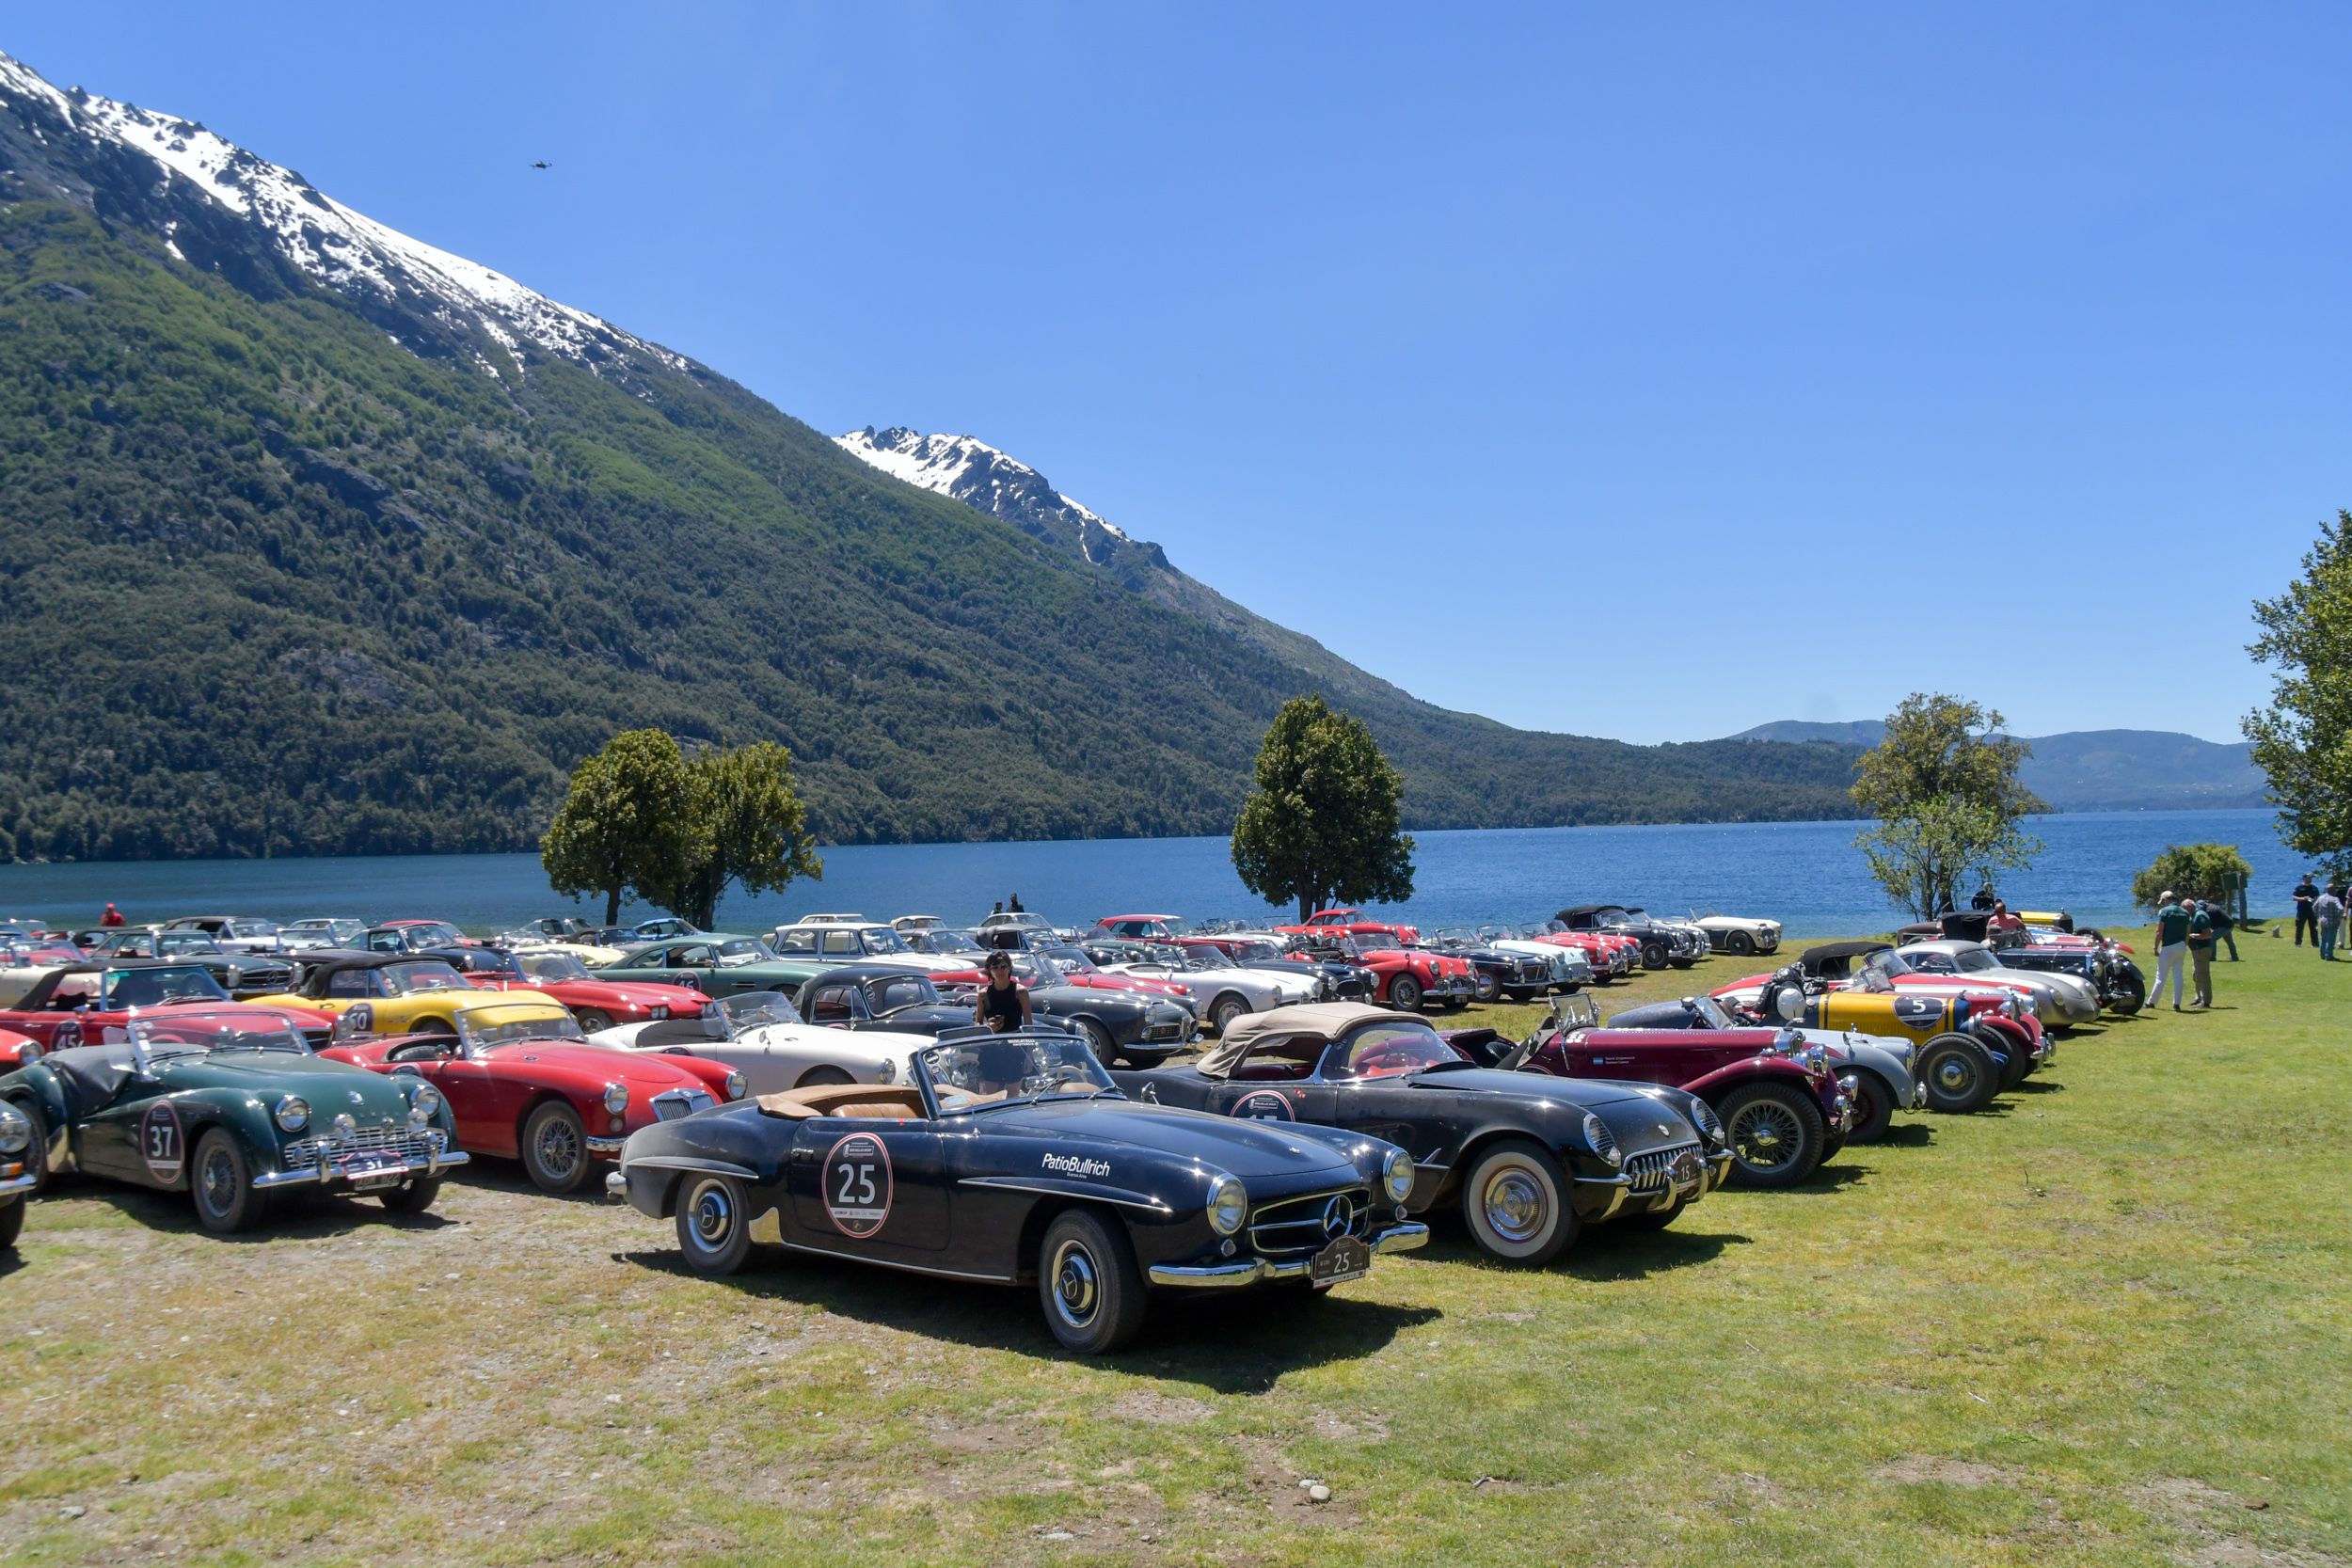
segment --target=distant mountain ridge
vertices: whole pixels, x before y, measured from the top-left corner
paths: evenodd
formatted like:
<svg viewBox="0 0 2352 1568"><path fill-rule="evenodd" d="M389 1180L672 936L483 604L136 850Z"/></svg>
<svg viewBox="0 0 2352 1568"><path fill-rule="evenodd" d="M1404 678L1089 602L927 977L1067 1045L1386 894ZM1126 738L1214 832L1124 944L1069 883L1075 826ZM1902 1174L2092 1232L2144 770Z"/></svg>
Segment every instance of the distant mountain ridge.
<svg viewBox="0 0 2352 1568"><path fill-rule="evenodd" d="M2058 811L2259 808L2266 804L2266 779L2252 761L2249 743L2214 743L2183 733L2115 729L2061 733L2025 739L2033 751L2020 770L2021 782ZM1885 728L1881 721L1783 721L1758 725L1729 739L1826 744L1858 752L1882 741Z"/></svg>

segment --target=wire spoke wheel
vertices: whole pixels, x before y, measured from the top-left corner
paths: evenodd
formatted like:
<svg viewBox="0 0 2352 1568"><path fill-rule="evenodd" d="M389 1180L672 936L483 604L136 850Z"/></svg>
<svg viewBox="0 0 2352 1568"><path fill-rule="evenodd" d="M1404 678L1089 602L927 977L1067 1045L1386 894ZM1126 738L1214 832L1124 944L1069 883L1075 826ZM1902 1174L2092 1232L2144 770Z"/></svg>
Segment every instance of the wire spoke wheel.
<svg viewBox="0 0 2352 1568"><path fill-rule="evenodd" d="M1756 1100L1740 1108L1728 1127L1729 1140L1737 1160L1754 1175L1776 1175L1791 1166L1803 1156L1803 1127L1790 1108L1775 1100Z"/></svg>

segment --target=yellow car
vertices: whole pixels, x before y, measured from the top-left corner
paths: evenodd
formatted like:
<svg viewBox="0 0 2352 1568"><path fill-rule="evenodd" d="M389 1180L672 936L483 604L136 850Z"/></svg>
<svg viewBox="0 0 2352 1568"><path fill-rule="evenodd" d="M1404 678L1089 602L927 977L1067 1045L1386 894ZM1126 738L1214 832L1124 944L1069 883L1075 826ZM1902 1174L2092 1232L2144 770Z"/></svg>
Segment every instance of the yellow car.
<svg viewBox="0 0 2352 1568"><path fill-rule="evenodd" d="M356 1030L383 1035L430 1032L455 1035L455 1011L491 997L507 1002L532 1001L561 1006L541 991L515 990L490 993L469 983L456 970L442 960L414 954L386 953L343 957L311 965L298 990L252 999L254 1004L305 1007L333 1014L340 1020L349 1014Z"/></svg>

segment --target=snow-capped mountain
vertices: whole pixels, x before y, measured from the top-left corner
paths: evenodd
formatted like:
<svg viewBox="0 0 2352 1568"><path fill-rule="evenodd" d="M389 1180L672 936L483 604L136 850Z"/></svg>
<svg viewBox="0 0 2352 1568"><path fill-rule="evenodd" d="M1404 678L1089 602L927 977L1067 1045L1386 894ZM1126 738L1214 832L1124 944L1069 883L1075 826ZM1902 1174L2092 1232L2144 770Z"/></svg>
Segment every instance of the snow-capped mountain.
<svg viewBox="0 0 2352 1568"><path fill-rule="evenodd" d="M972 436L923 435L900 426L880 431L869 427L834 437L840 446L868 464L907 483L962 501L1040 537L1075 548L1095 565L1111 564L1122 546L1136 543L1126 533L1074 499L1055 490L1041 472Z"/></svg>
<svg viewBox="0 0 2352 1568"><path fill-rule="evenodd" d="M548 299L499 272L403 234L326 197L297 173L243 150L194 121L53 85L22 62L0 53L0 199L61 198L90 209L111 225L146 230L175 260L225 276L250 293L295 293L312 285L340 292L416 353L466 356L493 376L520 372L534 354L565 356L604 373L640 356L679 371L690 369L684 358L618 330L596 316Z"/></svg>

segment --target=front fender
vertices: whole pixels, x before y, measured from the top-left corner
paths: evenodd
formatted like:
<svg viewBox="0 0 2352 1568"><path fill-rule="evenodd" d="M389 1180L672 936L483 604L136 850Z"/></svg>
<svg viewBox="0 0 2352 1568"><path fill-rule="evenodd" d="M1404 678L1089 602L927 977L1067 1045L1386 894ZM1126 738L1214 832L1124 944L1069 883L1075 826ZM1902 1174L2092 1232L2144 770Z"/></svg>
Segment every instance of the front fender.
<svg viewBox="0 0 2352 1568"><path fill-rule="evenodd" d="M1720 1109L1720 1100L1733 1089L1753 1082L1772 1082L1784 1084L1818 1101L1820 1096L1811 1072L1783 1058L1756 1057L1725 1066L1680 1086Z"/></svg>
<svg viewBox="0 0 2352 1568"><path fill-rule="evenodd" d="M23 1109L28 1106L38 1113L38 1122L46 1133L48 1168L53 1172L70 1164L71 1132L66 1098L53 1072L38 1062L0 1078L0 1097Z"/></svg>

